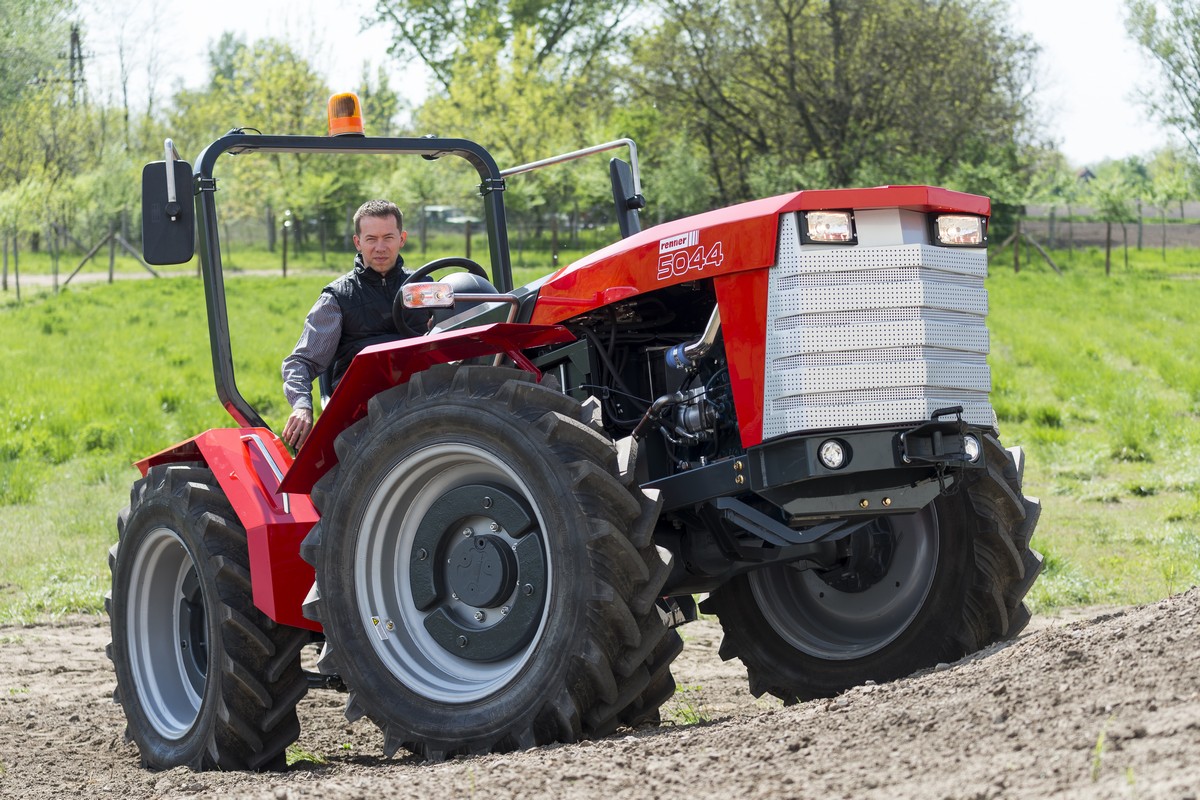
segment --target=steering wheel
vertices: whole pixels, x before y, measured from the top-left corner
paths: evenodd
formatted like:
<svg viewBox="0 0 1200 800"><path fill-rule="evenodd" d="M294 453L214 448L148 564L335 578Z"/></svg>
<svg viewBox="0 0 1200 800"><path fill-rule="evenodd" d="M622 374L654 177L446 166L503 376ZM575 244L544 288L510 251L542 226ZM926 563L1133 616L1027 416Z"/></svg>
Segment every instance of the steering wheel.
<svg viewBox="0 0 1200 800"><path fill-rule="evenodd" d="M451 256L434 260L420 267L407 278L402 285L427 281L431 274L441 269L455 267L464 269L470 273L487 280L489 275L484 268L476 262L468 258L459 256ZM413 313L413 309L407 309L403 303L403 290L396 294L393 304L392 316L398 332L410 337L423 335L424 331L415 330L405 319L406 312Z"/></svg>

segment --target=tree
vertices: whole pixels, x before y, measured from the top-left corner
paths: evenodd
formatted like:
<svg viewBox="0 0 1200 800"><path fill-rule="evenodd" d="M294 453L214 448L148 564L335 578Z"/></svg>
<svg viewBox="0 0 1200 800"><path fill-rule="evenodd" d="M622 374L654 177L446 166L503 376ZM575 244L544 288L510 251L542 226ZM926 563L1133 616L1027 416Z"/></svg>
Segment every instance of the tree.
<svg viewBox="0 0 1200 800"><path fill-rule="evenodd" d="M326 103L331 92L309 62L286 42L268 38L246 44L227 34L219 39L210 53L210 82L204 90L182 90L175 95L171 128L182 151L204 146L235 127L271 134L323 134L326 129ZM363 168L360 162L333 156L270 153L223 161L218 180L233 180L238 188L223 197L225 223L240 219L261 219L268 225L268 239L274 231L276 211L292 210L296 243L303 243L311 226L325 248L328 226L341 224L340 208L357 196Z"/></svg>
<svg viewBox="0 0 1200 800"><path fill-rule="evenodd" d="M582 75L572 72L558 57L542 55L542 33L534 27L520 26L509 31L507 38L482 39L464 44L465 50L450 66L454 79L448 88L428 99L415 116L420 129L444 136L460 136L484 143L502 168L520 165L616 137L607 120L611 84L597 74ZM608 188L596 184L595 177L604 175L600 158L509 177L505 200L510 216L540 229L547 223L554 232L559 211L604 195Z"/></svg>
<svg viewBox="0 0 1200 800"><path fill-rule="evenodd" d="M49 79L63 61L61 54L66 48L69 38L68 20L74 9L74 2L54 0L0 0L0 109L6 110L15 103L30 86Z"/></svg>
<svg viewBox="0 0 1200 800"><path fill-rule="evenodd" d="M45 165L45 159L33 157L31 139L40 133L29 129L37 116L37 123L46 122L44 103L68 96L62 92L70 78L60 54L69 42L68 16L73 9L73 2L61 3L48 0L0 0L0 188L17 184L32 170Z"/></svg>
<svg viewBox="0 0 1200 800"><path fill-rule="evenodd" d="M376 20L395 29L395 42L389 53L421 59L443 89L449 89L458 77L456 71L464 55L479 42L492 42L502 47L519 35L528 38L533 62L539 66L552 58L558 59L562 72L573 74L585 73L605 57L611 47L618 42L622 21L637 4L632 0L410 0L376 0Z"/></svg>
<svg viewBox="0 0 1200 800"><path fill-rule="evenodd" d="M1130 156L1123 161L1121 166L1129 195L1136 208L1137 230L1137 249L1141 251L1143 243L1143 229L1144 225L1143 204L1151 189L1151 180L1148 167L1142 159L1136 156Z"/></svg>
<svg viewBox="0 0 1200 800"><path fill-rule="evenodd" d="M1155 153L1148 166L1150 177L1149 197L1151 204L1159 210L1162 233L1161 241L1162 257L1166 259L1166 237L1168 207L1175 202L1179 203L1181 222L1183 217L1183 202L1191 196L1190 184L1194 171L1194 162L1188 159L1185 153L1172 148L1164 148Z"/></svg>
<svg viewBox="0 0 1200 800"><path fill-rule="evenodd" d="M1153 116L1178 130L1193 151L1200 156L1200 35L1200 3L1196 0L1126 0L1126 27L1130 35L1150 58L1157 64L1162 82L1158 87L1140 87L1140 96Z"/></svg>
<svg viewBox="0 0 1200 800"><path fill-rule="evenodd" d="M647 185L654 188L646 190L652 199L648 207L651 213L660 221L684 216L701 212L711 207L711 182L704 168L705 162L703 151L696 143L681 138L665 145L666 151L652 161L653 169L647 171Z"/></svg>
<svg viewBox="0 0 1200 800"><path fill-rule="evenodd" d="M1022 144L1029 141L1031 74L1036 49L1027 37L1012 32L999 2L967 3L961 0L773 0L656 0L664 20L635 44L631 78L636 89L653 97L679 134L692 136L704 145L721 197L747 200L761 185L761 177L791 172L792 188L888 182L942 182L961 162L996 163L1017 170Z"/></svg>
<svg viewBox="0 0 1200 800"><path fill-rule="evenodd" d="M1123 231L1126 223L1132 219L1129 208L1130 189L1122 162L1109 162L1097 168L1097 177L1090 182L1088 186L1092 204L1097 213L1106 224L1105 276L1111 275L1112 226L1114 222L1121 224ZM1127 236L1126 236L1125 264L1128 268Z"/></svg>
<svg viewBox="0 0 1200 800"><path fill-rule="evenodd" d="M1061 153L1056 150L1047 150L1035 164L1030 189L1030 195L1032 202L1044 204L1048 207L1049 224L1047 245L1053 249L1057 243L1057 212L1060 207L1066 207L1069 218L1071 214L1071 207L1078 198L1079 192L1078 178ZM1073 247L1073 239L1069 237L1069 248Z"/></svg>
<svg viewBox="0 0 1200 800"><path fill-rule="evenodd" d="M398 119L402 110L406 107L399 95L391 86L387 72L382 67L378 67L373 81L365 66L357 93L359 97L364 117L364 128L369 136L393 136L399 133Z"/></svg>

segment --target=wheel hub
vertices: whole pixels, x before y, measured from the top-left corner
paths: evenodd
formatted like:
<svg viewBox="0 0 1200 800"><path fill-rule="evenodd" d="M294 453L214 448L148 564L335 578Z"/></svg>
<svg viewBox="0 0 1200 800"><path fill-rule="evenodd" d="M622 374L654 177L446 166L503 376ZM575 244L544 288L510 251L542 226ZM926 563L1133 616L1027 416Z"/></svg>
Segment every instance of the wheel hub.
<svg viewBox="0 0 1200 800"><path fill-rule="evenodd" d="M452 488L430 505L417 530L413 542L414 557L409 560L410 589L414 606L424 614L422 625L440 648L468 661L495 662L513 655L532 640L540 622L548 575L540 532L526 503L518 496L498 486L476 484Z"/></svg>
<svg viewBox="0 0 1200 800"><path fill-rule="evenodd" d="M895 534L889 521L885 517L866 527L855 531L844 540L845 555L841 563L832 569L817 573L822 580L833 589L848 593L859 593L865 591L879 582L888 574L895 551Z"/></svg>
<svg viewBox="0 0 1200 800"><path fill-rule="evenodd" d="M491 535L474 535L462 539L453 546L448 561L448 582L452 597L456 597L467 605L482 608L495 607L510 596L515 588L517 565L512 546L499 536Z"/></svg>
<svg viewBox="0 0 1200 800"><path fill-rule="evenodd" d="M206 617L200 585L194 566L190 566L182 586L177 608L178 619L177 636L180 646L181 665L187 678L198 694L202 692L207 673L208 654Z"/></svg>
<svg viewBox="0 0 1200 800"><path fill-rule="evenodd" d="M878 652L902 634L922 610L939 568L940 535L939 523L933 504L918 513L883 519L838 546L844 560L840 567L824 571L770 567L748 574L747 578L756 603L770 627L792 646L806 654L828 660L853 660Z"/></svg>

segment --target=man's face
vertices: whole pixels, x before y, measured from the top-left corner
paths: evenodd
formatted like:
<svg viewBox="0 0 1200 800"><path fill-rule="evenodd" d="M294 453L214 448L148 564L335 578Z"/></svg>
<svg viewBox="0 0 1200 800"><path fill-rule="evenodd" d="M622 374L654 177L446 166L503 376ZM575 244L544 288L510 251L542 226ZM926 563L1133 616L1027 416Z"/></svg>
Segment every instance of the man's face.
<svg viewBox="0 0 1200 800"><path fill-rule="evenodd" d="M372 269L380 273L385 273L394 266L399 251L406 240L406 232L399 230L395 217L391 215L382 217L366 216L359 219L359 233L354 236L354 242L357 249L362 255L364 263Z"/></svg>

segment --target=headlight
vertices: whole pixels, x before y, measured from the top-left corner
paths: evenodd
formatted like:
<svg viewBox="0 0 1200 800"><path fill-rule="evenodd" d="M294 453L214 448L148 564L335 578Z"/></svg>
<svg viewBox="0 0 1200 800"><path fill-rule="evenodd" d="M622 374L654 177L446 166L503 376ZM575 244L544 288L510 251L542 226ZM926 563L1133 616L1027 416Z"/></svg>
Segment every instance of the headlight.
<svg viewBox="0 0 1200 800"><path fill-rule="evenodd" d="M964 438L964 449L967 460L972 463L977 463L982 452L982 447L979 439L972 435L967 434Z"/></svg>
<svg viewBox="0 0 1200 800"><path fill-rule="evenodd" d="M849 454L845 445L841 442L835 439L830 439L822 443L818 450L818 457L822 465L831 470L836 470L841 468L847 463Z"/></svg>
<svg viewBox="0 0 1200 800"><path fill-rule="evenodd" d="M987 218L971 215L937 215L933 220L931 235L933 243L945 246L964 247L984 247L987 243Z"/></svg>
<svg viewBox="0 0 1200 800"><path fill-rule="evenodd" d="M810 211L802 213L801 226L801 238L803 243L836 244L857 244L852 211Z"/></svg>

